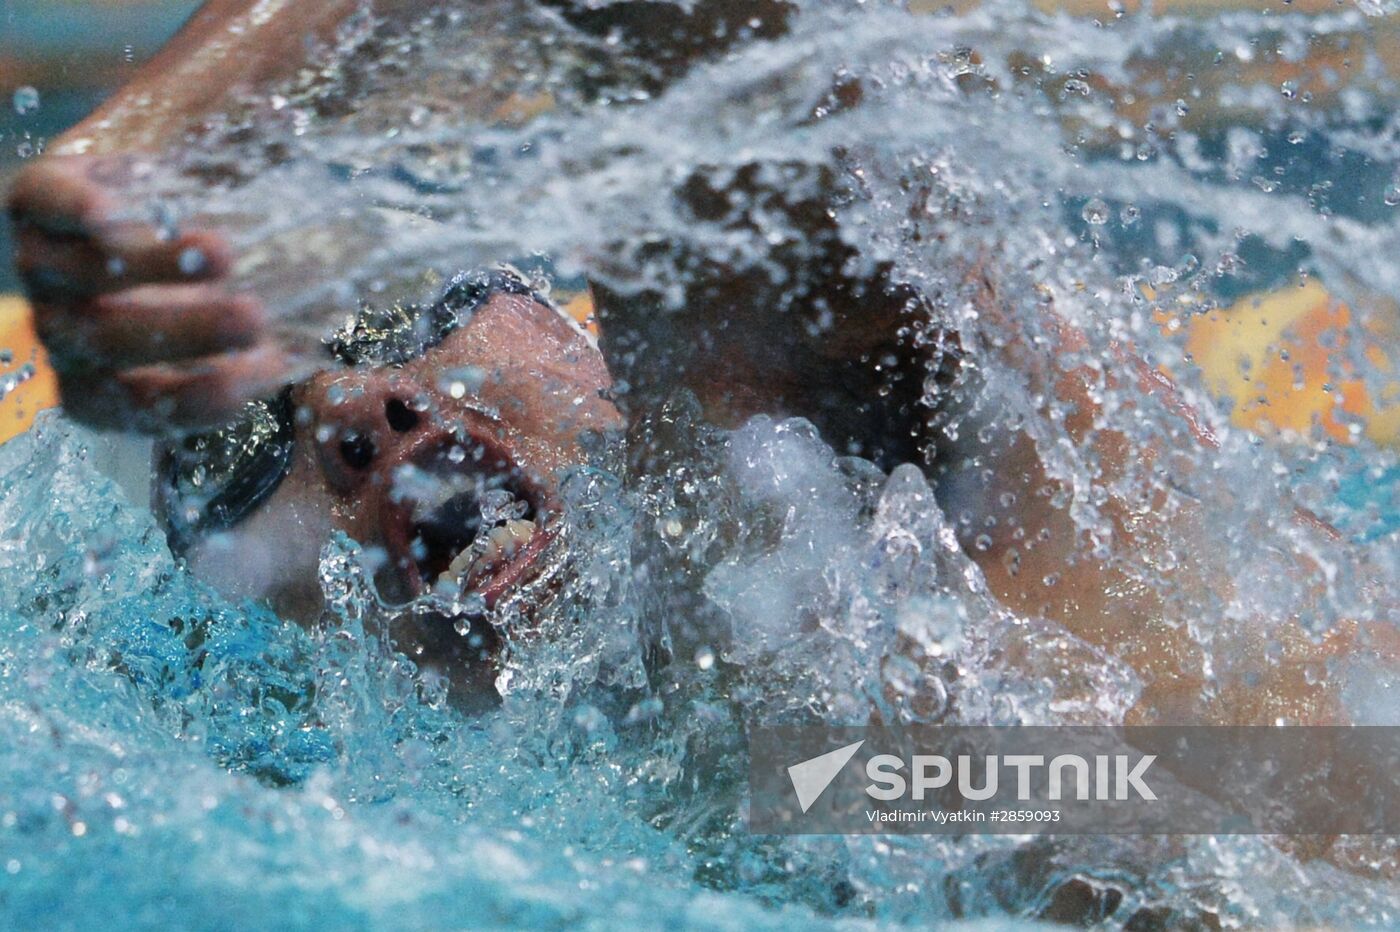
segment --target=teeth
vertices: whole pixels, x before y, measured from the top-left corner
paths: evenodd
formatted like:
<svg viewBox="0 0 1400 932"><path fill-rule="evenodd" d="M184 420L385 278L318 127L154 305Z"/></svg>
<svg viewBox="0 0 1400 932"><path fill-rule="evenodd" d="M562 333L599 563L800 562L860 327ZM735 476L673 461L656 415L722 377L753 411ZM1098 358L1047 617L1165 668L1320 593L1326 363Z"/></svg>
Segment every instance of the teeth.
<svg viewBox="0 0 1400 932"><path fill-rule="evenodd" d="M535 521L513 519L492 528L485 534L479 534L474 543L455 557L443 576L451 582L468 585L503 561L509 559L532 538L536 530Z"/></svg>
<svg viewBox="0 0 1400 932"><path fill-rule="evenodd" d="M451 580L458 580L465 577L478 556L475 545L466 548L454 558L448 568L442 575Z"/></svg>
<svg viewBox="0 0 1400 932"><path fill-rule="evenodd" d="M536 525L534 521L521 519L512 519L507 522L506 527L516 545L521 546L529 542L536 530Z"/></svg>

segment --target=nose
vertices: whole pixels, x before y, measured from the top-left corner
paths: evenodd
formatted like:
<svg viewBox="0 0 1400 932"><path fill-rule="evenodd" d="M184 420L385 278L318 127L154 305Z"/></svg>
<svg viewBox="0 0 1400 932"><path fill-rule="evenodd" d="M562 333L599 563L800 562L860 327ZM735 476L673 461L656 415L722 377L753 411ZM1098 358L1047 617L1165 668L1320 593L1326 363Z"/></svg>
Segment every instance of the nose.
<svg viewBox="0 0 1400 932"><path fill-rule="evenodd" d="M387 486L392 478L392 471L416 457L425 443L431 442L430 417L434 402L432 393L396 371L349 372L313 389L304 406L312 419L320 469L331 487L346 494L370 485Z"/></svg>

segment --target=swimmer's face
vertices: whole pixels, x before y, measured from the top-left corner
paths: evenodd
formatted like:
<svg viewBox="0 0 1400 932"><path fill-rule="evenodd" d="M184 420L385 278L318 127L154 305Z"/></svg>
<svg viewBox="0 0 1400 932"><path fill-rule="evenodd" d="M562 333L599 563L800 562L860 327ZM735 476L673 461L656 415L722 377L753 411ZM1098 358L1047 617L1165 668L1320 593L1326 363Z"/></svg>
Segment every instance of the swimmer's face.
<svg viewBox="0 0 1400 932"><path fill-rule="evenodd" d="M357 367L325 372L292 390L294 443L287 475L259 507L230 530L196 540L189 552L190 569L232 594L267 598L280 613L303 620L318 617L323 603L317 575L320 552L333 531L341 531L368 548L382 596L404 602L437 586L481 594L490 605L531 576L556 527L561 472L583 461L585 436L619 427L619 412L600 395L612 383L598 349L555 311L528 295L496 292L479 307L468 322L418 358L399 366Z"/></svg>

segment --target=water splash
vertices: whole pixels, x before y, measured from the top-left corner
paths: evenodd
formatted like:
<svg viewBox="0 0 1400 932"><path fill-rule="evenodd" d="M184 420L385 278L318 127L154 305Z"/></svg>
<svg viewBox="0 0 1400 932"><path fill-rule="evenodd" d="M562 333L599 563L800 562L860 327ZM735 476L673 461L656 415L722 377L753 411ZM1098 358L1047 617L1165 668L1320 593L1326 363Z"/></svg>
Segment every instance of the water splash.
<svg viewBox="0 0 1400 932"><path fill-rule="evenodd" d="M210 900L246 902L247 917L332 915L363 924L503 921L773 926L827 919L918 923L973 916L1280 924L1384 922L1396 907L1390 887L1318 862L1303 864L1261 839L755 838L742 831L746 725L782 722L1094 723L1122 721L1150 685L1113 651L995 599L974 554L1025 502L993 502L982 515L956 507L1026 441L1042 458L1083 551L1161 601L1202 659L1201 697L1250 666L1236 646L1296 618L1311 633L1395 622L1394 502L1357 493L1393 462L1364 444L1269 446L1227 424L1161 320L1210 313L1240 293L1316 275L1360 307L1400 293L1392 261L1399 221L1385 204L1400 158L1384 87L1368 72L1323 88L1279 79L1256 62L1295 62L1318 46L1368 49L1378 7L1293 18L1251 13L1087 21L997 2L956 17L814 1L795 8L778 34L753 36L667 71L530 5L501 4L497 15L454 9L402 28L358 21L320 71L240 111L177 159L129 167L165 225L201 215L234 232L246 276L284 317L284 339L304 351L359 301L431 294L434 276L538 253L617 289L680 296L673 268L636 261L655 242L730 266L762 265L773 245L805 236L779 213L742 232L699 221L676 193L690 178L835 166L851 191L835 210L860 263L884 263L930 299L921 341L956 331L965 364L951 386L930 373L930 391L958 397L927 425L943 450L974 436L990 450L984 462L881 469L830 449L806 421L759 419L732 433L703 425L693 400L679 397L635 426L629 459L578 470L564 486L566 555L546 579L562 593L537 612L528 589L497 609L506 641L499 709L468 719L451 709L440 685L393 651L353 541L333 540L321 561L329 615L313 632L289 626L253 605L232 606L181 573L144 513L121 504L56 420L0 450L4 640L0 642L0 722L6 733L0 837L20 912L60 897L93 915L121 888L134 914L193 923ZM1125 545L1109 503L1194 522L1219 574L1205 594L1174 583L1183 553ZM1368 722L1394 717L1387 678L1364 664L1337 672L1354 713ZM1050 388L1055 374L1087 371L1099 412L1084 426ZM1108 469L1090 440L1118 436L1148 454ZM1007 576L1030 573L1034 537L1005 551ZM1171 366L1179 394L1152 391L1154 365ZM1295 514L1295 502L1340 526L1343 540ZM1083 334L1072 348L1057 337L1050 308ZM991 278L1002 314L990 315L979 273ZM315 203L289 203L288 190L320 191ZM1026 583L1043 594L1059 584L1049 573ZM448 373L464 392L478 373Z"/></svg>

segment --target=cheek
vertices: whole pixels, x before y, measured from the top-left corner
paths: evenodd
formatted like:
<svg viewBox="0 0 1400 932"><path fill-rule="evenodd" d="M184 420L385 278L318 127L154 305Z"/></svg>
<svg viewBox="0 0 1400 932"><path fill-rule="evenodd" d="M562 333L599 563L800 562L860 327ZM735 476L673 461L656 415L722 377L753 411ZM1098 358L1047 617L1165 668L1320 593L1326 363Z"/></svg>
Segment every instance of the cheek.
<svg viewBox="0 0 1400 932"><path fill-rule="evenodd" d="M281 490L259 510L234 529L205 538L192 547L187 557L191 572L230 599L266 600L280 615L307 623L319 616L322 601L318 574L321 549L332 533L333 523L329 509L295 495L291 490Z"/></svg>
<svg viewBox="0 0 1400 932"><path fill-rule="evenodd" d="M518 370L514 377L501 383L502 400L500 407L507 420L522 423L543 436L559 439L567 439L586 429L599 430L617 426L620 419L614 407L599 395L603 387L586 368L561 368L542 371L535 367Z"/></svg>

